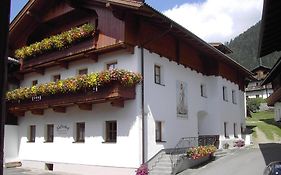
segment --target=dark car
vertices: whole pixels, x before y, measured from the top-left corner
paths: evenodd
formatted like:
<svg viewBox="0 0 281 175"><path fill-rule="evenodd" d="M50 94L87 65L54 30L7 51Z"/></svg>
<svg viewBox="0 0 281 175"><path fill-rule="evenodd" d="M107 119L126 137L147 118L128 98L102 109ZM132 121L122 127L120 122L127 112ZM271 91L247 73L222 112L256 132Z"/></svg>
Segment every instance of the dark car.
<svg viewBox="0 0 281 175"><path fill-rule="evenodd" d="M281 161L276 161L278 162L272 162L265 168L264 173L263 175L281 175Z"/></svg>

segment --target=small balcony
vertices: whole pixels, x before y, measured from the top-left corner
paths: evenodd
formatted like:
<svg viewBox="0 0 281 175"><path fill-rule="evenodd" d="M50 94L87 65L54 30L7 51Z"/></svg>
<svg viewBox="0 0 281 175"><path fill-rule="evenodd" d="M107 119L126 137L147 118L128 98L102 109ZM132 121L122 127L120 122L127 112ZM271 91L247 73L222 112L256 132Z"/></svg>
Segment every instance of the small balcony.
<svg viewBox="0 0 281 175"><path fill-rule="evenodd" d="M31 111L31 113L38 115L43 115L45 109L51 108L55 112L66 113L66 107L77 105L82 110L92 110L93 104L104 103L110 102L112 106L120 107L124 107L124 101L134 99L135 97L135 88L138 83L142 81L142 77L140 74L124 70L113 69L95 73L73 77L55 82L51 82L30 87L24 87L8 92L6 96L8 110L15 115L23 117L26 111Z"/></svg>
<svg viewBox="0 0 281 175"><path fill-rule="evenodd" d="M30 99L19 100L15 101L9 101L7 104L8 110L15 115L20 116L24 116L25 112L29 111L33 114L38 115L44 115L44 109L53 109L54 112L65 113L67 107L76 105L82 110L92 110L93 104L105 103L110 102L112 106L119 107L124 107L124 103L126 100L130 100L135 98L135 86L130 87L126 87L122 86L119 82L113 82L104 86L81 90L77 92L45 96L35 96Z"/></svg>

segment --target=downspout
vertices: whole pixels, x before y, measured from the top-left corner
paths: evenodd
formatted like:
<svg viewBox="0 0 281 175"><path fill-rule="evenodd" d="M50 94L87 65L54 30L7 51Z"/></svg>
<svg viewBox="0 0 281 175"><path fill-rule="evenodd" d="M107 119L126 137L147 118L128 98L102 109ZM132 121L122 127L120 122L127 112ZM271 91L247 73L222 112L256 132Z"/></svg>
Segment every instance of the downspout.
<svg viewBox="0 0 281 175"><path fill-rule="evenodd" d="M161 33L153 38L150 39L140 44L141 54L141 74L143 78L141 89L141 106L142 124L142 164L146 163L145 158L145 123L145 112L144 107L145 109L145 104L144 89L145 91L144 84L144 49L145 45L152 43L152 42L157 40L163 37L170 32L174 25L170 24L170 28L162 33Z"/></svg>

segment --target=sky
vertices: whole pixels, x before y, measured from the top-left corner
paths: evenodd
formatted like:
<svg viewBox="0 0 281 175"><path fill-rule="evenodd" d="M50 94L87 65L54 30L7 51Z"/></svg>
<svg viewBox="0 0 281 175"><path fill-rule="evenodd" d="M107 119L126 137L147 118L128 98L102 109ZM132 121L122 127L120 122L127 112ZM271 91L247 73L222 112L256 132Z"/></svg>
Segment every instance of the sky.
<svg viewBox="0 0 281 175"><path fill-rule="evenodd" d="M207 42L220 42L224 43L234 38L255 24L261 19L263 0L146 0L146 2L153 7L181 25ZM11 9L11 20L13 19L26 3L29 0L12 0Z"/></svg>

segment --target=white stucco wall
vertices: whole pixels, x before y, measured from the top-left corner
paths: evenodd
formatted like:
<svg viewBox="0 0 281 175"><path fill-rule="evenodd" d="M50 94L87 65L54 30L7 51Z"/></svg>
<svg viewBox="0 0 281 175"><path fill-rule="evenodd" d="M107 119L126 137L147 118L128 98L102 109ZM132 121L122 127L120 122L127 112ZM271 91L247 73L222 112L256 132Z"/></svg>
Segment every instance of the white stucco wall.
<svg viewBox="0 0 281 175"><path fill-rule="evenodd" d="M276 102L278 103L275 103L274 108L275 116L274 114L275 121L280 121L281 119L281 103L280 102Z"/></svg>
<svg viewBox="0 0 281 175"><path fill-rule="evenodd" d="M234 134L233 123L236 123L237 127L236 131L238 136L241 137L240 126L245 123L245 96L244 92L240 91L237 85L221 77L209 76L205 76L199 73L169 60L158 55L145 50L145 109L147 116L147 159L150 158L160 150L166 148L174 148L180 139L184 137L197 137L199 132L200 135L220 135L222 140L224 139L224 132L223 123L228 122L228 131L230 138L226 139L234 139ZM188 118L178 118L176 112L176 84L177 80L182 81L187 83L187 94ZM155 138L155 121L163 121L163 137L164 143L156 143ZM155 84L154 79L154 64L161 66L163 72L161 75L163 78L163 85ZM223 101L223 95L222 87L224 86L228 87L228 102ZM205 84L207 92L207 98L201 96L200 89L201 84ZM232 104L232 90L235 90L237 104Z"/></svg>
<svg viewBox="0 0 281 175"><path fill-rule="evenodd" d="M19 147L18 140L18 126L16 125L5 125L5 129L4 144L4 163L16 162L19 161L18 156L18 145Z"/></svg>
<svg viewBox="0 0 281 175"><path fill-rule="evenodd" d="M43 116L34 115L29 112L25 113L25 117L19 118L19 158L26 162L34 161L58 163L107 166L114 167L118 167L137 168L141 162L141 126L140 89L139 84L136 89L136 99L127 101L124 108L113 107L109 103L103 104L95 104L92 111L85 111L81 110L76 106L72 107L68 107L66 113L54 113L51 109L45 110ZM33 80L38 80L39 84L51 81L53 75L60 74L62 79L77 75L79 69L88 68L88 73L105 70L106 64L117 61L117 68L129 70L136 72L140 72L140 60L137 54L130 54L124 51L119 51L109 54L99 56L99 61L96 63L90 60L82 60L74 62L69 65L69 69L65 69L58 67L51 68L46 70L44 75L33 73L25 75L24 81L21 82L21 86L30 86ZM117 120L117 143L103 143L105 138L105 121L110 121ZM85 122L85 143L73 143L75 132L74 127L77 122ZM45 126L48 124L54 124L55 132L54 143L44 143L44 138ZM27 143L28 129L29 125L36 125L36 143ZM69 129L66 134L59 134L56 129L58 125L67 125ZM53 166L55 170L56 165Z"/></svg>

